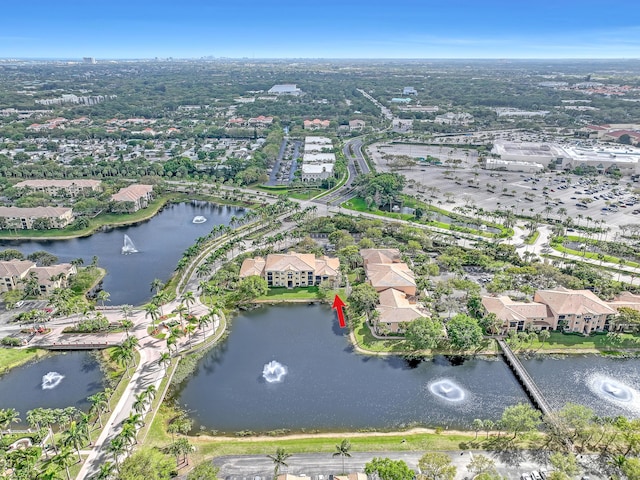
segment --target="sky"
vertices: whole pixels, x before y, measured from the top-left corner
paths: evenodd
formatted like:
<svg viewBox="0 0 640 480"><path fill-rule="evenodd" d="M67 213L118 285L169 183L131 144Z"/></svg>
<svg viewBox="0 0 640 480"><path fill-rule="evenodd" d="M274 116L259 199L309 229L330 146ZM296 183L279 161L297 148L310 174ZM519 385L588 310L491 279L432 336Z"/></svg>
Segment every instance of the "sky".
<svg viewBox="0 0 640 480"><path fill-rule="evenodd" d="M106 0L32 0L25 2L5 0L0 11L0 58L81 58L112 59L229 57L234 58L591 58L640 58L640 6L636 0L618 0L612 4L598 0L324 0Z"/></svg>

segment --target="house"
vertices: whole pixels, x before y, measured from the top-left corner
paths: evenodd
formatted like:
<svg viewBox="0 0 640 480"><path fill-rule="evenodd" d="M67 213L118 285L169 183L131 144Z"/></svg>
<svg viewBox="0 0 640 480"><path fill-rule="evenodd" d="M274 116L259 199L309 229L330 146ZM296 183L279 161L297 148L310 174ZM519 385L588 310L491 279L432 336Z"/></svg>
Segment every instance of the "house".
<svg viewBox="0 0 640 480"><path fill-rule="evenodd" d="M35 263L30 261L16 260L9 261L0 261L0 292L5 292L15 290L19 285L27 276L30 270L35 267Z"/></svg>
<svg viewBox="0 0 640 480"><path fill-rule="evenodd" d="M266 116L260 115L260 116L248 119L248 123L250 126L259 127L265 127L270 126L273 122L274 118L270 116Z"/></svg>
<svg viewBox="0 0 640 480"><path fill-rule="evenodd" d="M40 229L63 228L70 224L74 218L71 208L61 207L36 207L32 208L4 207L0 207L0 229Z"/></svg>
<svg viewBox="0 0 640 480"><path fill-rule="evenodd" d="M121 189L110 197L112 201L118 203L131 202L132 205L129 211L131 213L147 207L152 198L153 185L134 184Z"/></svg>
<svg viewBox="0 0 640 480"><path fill-rule="evenodd" d="M403 292L409 296L415 296L417 289L414 274L406 263L393 263L389 264L370 264L365 267L368 281L374 288L379 293L387 289L392 288Z"/></svg>
<svg viewBox="0 0 640 480"><path fill-rule="evenodd" d="M17 183L13 188L22 189L29 189L35 192L44 192L53 196L57 196L66 195L72 197L76 197L81 194L93 191L97 192L101 191L101 181L97 180L82 179L70 180L27 180Z"/></svg>
<svg viewBox="0 0 640 480"><path fill-rule="evenodd" d="M413 87L404 87L402 94L405 95L417 95L417 90Z"/></svg>
<svg viewBox="0 0 640 480"><path fill-rule="evenodd" d="M534 296L534 301L545 304L553 317L554 324L556 329L587 334L597 331L603 331L608 329L610 317L616 314L616 310L603 301L589 290L572 290L561 288L537 291Z"/></svg>
<svg viewBox="0 0 640 480"><path fill-rule="evenodd" d="M333 286L337 286L340 281L340 263L338 258L332 258L325 256L317 259L314 254L303 254L290 252L286 254L269 254L265 259L261 257L250 258L243 261L240 271L240 278L256 275L266 279L269 287L284 287L289 288L315 286L326 280Z"/></svg>
<svg viewBox="0 0 640 480"><path fill-rule="evenodd" d="M353 132L354 131L360 131L364 129L366 125L366 122L362 120L356 119L354 120L350 120L348 124L349 130L349 131Z"/></svg>
<svg viewBox="0 0 640 480"><path fill-rule="evenodd" d="M506 296L482 296L482 303L485 309L489 313L493 313L502 323L502 329L501 333L505 333L510 330L518 331L533 330L556 330L555 318L551 315L546 305L542 303L534 302L517 302Z"/></svg>
<svg viewBox="0 0 640 480"><path fill-rule="evenodd" d="M428 316L419 309L415 303L411 303L404 292L392 288L382 291L379 295L379 305L376 309L379 314L375 320L375 328L378 333L403 333L405 324L422 317Z"/></svg>
<svg viewBox="0 0 640 480"><path fill-rule="evenodd" d="M317 118L313 120L304 120L303 124L303 128L309 130L314 130L328 128L330 124L330 120L325 120L317 119Z"/></svg>
<svg viewBox="0 0 640 480"><path fill-rule="evenodd" d="M65 263L64 264L60 264L43 267L35 267L31 269L31 272L35 273L40 291L41 294L48 294L57 288L67 288L69 277L77 272L76 268L73 264Z"/></svg>

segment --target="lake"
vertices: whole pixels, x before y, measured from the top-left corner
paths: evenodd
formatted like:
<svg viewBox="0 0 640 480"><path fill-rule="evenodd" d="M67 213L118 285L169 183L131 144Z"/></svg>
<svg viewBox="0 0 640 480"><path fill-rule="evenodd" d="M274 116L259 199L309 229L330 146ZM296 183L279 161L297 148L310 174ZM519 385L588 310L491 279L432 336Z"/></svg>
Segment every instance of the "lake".
<svg viewBox="0 0 640 480"><path fill-rule="evenodd" d="M108 270L102 286L111 296L108 304L115 305L126 304L139 305L146 302L152 294L150 287L152 281L156 278L166 281L171 277L179 260L186 249L193 244L198 237L207 235L218 223L228 225L232 216L239 217L243 215L245 210L237 207L223 206L205 202L192 201L178 204L169 204L153 218L138 224L114 228L108 231L100 231L88 237L62 240L1 241L2 248L17 248L26 255L39 250L44 250L58 257L60 262L68 262L80 257L88 265L94 255L98 256L98 265ZM139 253L125 255L121 253L125 234L129 236ZM192 222L195 216L204 216L208 221L198 224Z"/></svg>

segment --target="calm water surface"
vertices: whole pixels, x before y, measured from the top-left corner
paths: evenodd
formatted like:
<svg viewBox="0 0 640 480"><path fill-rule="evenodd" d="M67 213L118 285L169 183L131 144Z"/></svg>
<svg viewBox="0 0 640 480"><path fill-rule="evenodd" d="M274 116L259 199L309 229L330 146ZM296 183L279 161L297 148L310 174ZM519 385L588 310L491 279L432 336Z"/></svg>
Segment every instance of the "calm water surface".
<svg viewBox="0 0 640 480"><path fill-rule="evenodd" d="M103 376L98 362L91 353L83 351L52 354L39 361L28 364L11 370L0 378L0 408L15 408L21 415L21 420L25 421L27 411L36 408L63 408L73 406L87 411L90 405L86 398L104 389ZM54 388L43 388L43 378L51 372L59 374L48 386Z"/></svg>
<svg viewBox="0 0 640 480"><path fill-rule="evenodd" d="M504 363L498 360L469 359L453 362L442 356L421 363L414 368L398 357L373 357L354 354L345 330L338 327L334 312L326 306L291 305L261 308L234 318L229 337L225 343L212 351L201 360L195 373L184 385L178 399L191 413L197 427L229 432L244 430L265 431L283 428L292 429L350 430L370 427L391 428L416 423L434 426L453 427L469 426L474 418L498 418L505 406L528 400ZM281 382L268 383L263 376L265 365L274 360L287 369Z"/></svg>
<svg viewBox="0 0 640 480"><path fill-rule="evenodd" d="M189 202L191 203L169 204L157 215L151 219L142 223L97 233L88 237L65 240L51 240L0 242L2 248L15 247L27 255L41 249L58 256L60 262L67 262L82 257L86 265L90 263L94 255L98 256L98 264L108 270L103 282L103 289L110 293L110 304L115 305L126 304L139 305L148 300L151 294L150 285L155 277L165 281L169 279L184 251L195 242L196 238L208 234L216 224L228 224L232 216L238 217L244 215L244 209L217 205L206 202ZM121 254L125 233L131 238L139 253L127 255ZM191 223L196 215L206 216L207 222L200 224Z"/></svg>

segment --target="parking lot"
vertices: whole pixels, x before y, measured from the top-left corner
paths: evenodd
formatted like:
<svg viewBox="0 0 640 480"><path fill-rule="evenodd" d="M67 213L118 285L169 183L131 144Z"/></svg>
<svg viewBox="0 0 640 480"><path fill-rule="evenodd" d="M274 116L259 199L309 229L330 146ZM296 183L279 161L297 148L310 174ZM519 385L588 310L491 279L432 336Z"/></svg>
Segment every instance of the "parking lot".
<svg viewBox="0 0 640 480"><path fill-rule="evenodd" d="M538 214L544 219L562 220L569 217L581 225L608 227L613 230L608 237L613 239L618 226L640 222L640 195L634 192L639 186L626 176L618 180L602 175L588 177L562 172L552 172L531 174L527 173L485 170L479 168L474 152L467 156L467 150L436 146L423 149L419 146L389 145L383 148L375 144L366 149L378 171L397 171L408 179L404 192L420 197L427 198L435 205L448 210L468 205L478 207L486 211L509 210L518 215L532 216ZM435 156L437 148L446 153L446 159L459 160L457 164L452 163L436 166L420 162L414 166L397 170L392 170L389 159L394 155L407 155L416 158L430 154Z"/></svg>

